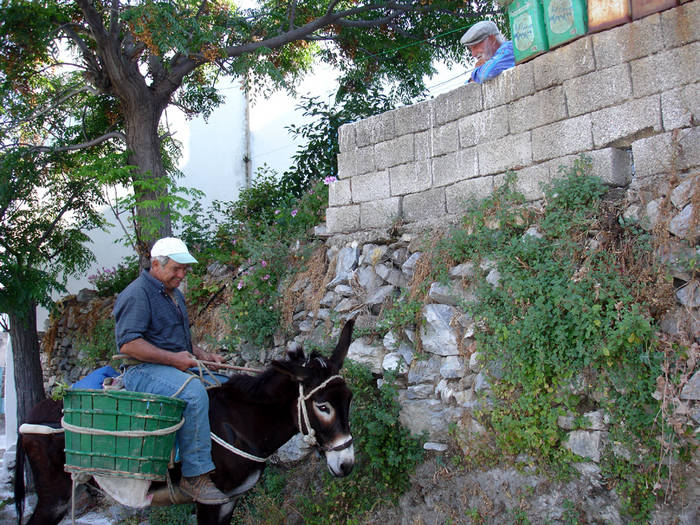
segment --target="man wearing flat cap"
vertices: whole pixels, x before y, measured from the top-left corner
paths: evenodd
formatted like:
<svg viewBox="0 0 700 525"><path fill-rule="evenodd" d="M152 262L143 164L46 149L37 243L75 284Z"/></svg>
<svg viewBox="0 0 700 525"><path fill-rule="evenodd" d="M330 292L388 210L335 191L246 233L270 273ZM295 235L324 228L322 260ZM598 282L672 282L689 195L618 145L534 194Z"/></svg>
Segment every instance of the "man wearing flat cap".
<svg viewBox="0 0 700 525"><path fill-rule="evenodd" d="M482 83L497 76L503 71L515 66L515 62L512 41L506 41L493 21L481 21L471 26L459 41L468 47L471 54L476 60L475 68L467 82L473 82Z"/></svg>

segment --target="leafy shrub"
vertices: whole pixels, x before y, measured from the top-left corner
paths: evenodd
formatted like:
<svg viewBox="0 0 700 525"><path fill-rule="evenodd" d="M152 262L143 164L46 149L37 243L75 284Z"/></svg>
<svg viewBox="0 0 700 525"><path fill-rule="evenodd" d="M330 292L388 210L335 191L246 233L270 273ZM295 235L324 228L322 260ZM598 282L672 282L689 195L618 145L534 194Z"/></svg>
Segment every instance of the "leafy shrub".
<svg viewBox="0 0 700 525"><path fill-rule="evenodd" d="M98 364L107 360L116 353L117 346L115 336L115 321L113 317L97 321L93 329L86 334L78 334L73 344L78 351L83 354L79 366L95 368Z"/></svg>
<svg viewBox="0 0 700 525"><path fill-rule="evenodd" d="M472 207L461 224L440 243L434 258L449 258L455 262L492 260L501 276L497 287L479 279L478 300L467 306L480 327L475 336L488 368L501 370L500 378L492 381L494 404L481 418L495 431L496 447L509 454L526 453L560 467L576 459L563 448L565 433L557 424L558 415L580 412L581 397L570 394L567 386L585 376L594 389L586 393L610 414L611 436L631 450L648 450L648 457L659 457L658 437L664 424L656 417L660 407L653 397L662 356L657 348L648 307L643 302L645 281L637 281L631 267L651 264L650 247L644 234L614 217L601 199L606 189L600 180L590 175L590 163L581 158L545 189L545 208L537 225L541 236L523 235L538 217L521 206L523 198L512 189L514 180L511 176L494 195ZM643 519L652 507L654 476L666 476L664 467L652 468L651 461L633 463L612 455L603 472L621 492L624 509L633 520ZM602 242L590 244L589 232L606 229Z"/></svg>
<svg viewBox="0 0 700 525"><path fill-rule="evenodd" d="M119 293L132 281L138 277L139 271L138 259L134 256L130 256L125 258L122 262L115 267L111 268L103 268L95 274L88 277L88 281L94 286L101 297L108 297Z"/></svg>

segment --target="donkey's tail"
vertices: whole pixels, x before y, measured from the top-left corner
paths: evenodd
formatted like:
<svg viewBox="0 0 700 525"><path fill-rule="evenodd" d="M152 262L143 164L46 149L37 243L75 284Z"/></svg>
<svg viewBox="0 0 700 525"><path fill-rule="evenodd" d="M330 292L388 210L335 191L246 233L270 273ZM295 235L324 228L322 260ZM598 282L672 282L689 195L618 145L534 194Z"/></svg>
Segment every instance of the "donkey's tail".
<svg viewBox="0 0 700 525"><path fill-rule="evenodd" d="M16 461L14 485L14 491L15 507L18 519L17 523L21 525L23 516L25 492L25 477L24 472L25 456L23 448L23 437L21 433L18 436L16 448Z"/></svg>

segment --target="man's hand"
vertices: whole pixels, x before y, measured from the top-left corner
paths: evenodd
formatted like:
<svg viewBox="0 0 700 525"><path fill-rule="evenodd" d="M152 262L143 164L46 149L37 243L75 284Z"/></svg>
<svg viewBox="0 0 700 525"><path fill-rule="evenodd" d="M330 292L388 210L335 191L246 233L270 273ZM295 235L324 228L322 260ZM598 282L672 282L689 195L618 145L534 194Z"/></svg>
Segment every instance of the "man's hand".
<svg viewBox="0 0 700 525"><path fill-rule="evenodd" d="M225 361L224 357L219 354L205 351L200 347L196 345L193 345L193 351L198 360L214 363L222 363ZM212 365L212 368L219 368L218 366Z"/></svg>
<svg viewBox="0 0 700 525"><path fill-rule="evenodd" d="M194 357L190 352L185 351L181 351L172 353L172 361L171 366L173 366L179 370L184 371L188 369L193 367L197 367L197 363Z"/></svg>

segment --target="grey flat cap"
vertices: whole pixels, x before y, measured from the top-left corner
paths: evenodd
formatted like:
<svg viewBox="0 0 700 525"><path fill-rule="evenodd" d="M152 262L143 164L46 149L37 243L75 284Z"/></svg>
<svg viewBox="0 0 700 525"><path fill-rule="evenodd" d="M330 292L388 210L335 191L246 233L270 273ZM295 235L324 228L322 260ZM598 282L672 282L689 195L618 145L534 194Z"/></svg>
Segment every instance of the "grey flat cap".
<svg viewBox="0 0 700 525"><path fill-rule="evenodd" d="M501 34L500 33L499 29L493 21L485 20L477 23L470 27L468 31L463 35L460 41L463 45L468 46L476 45L488 37L488 36Z"/></svg>

